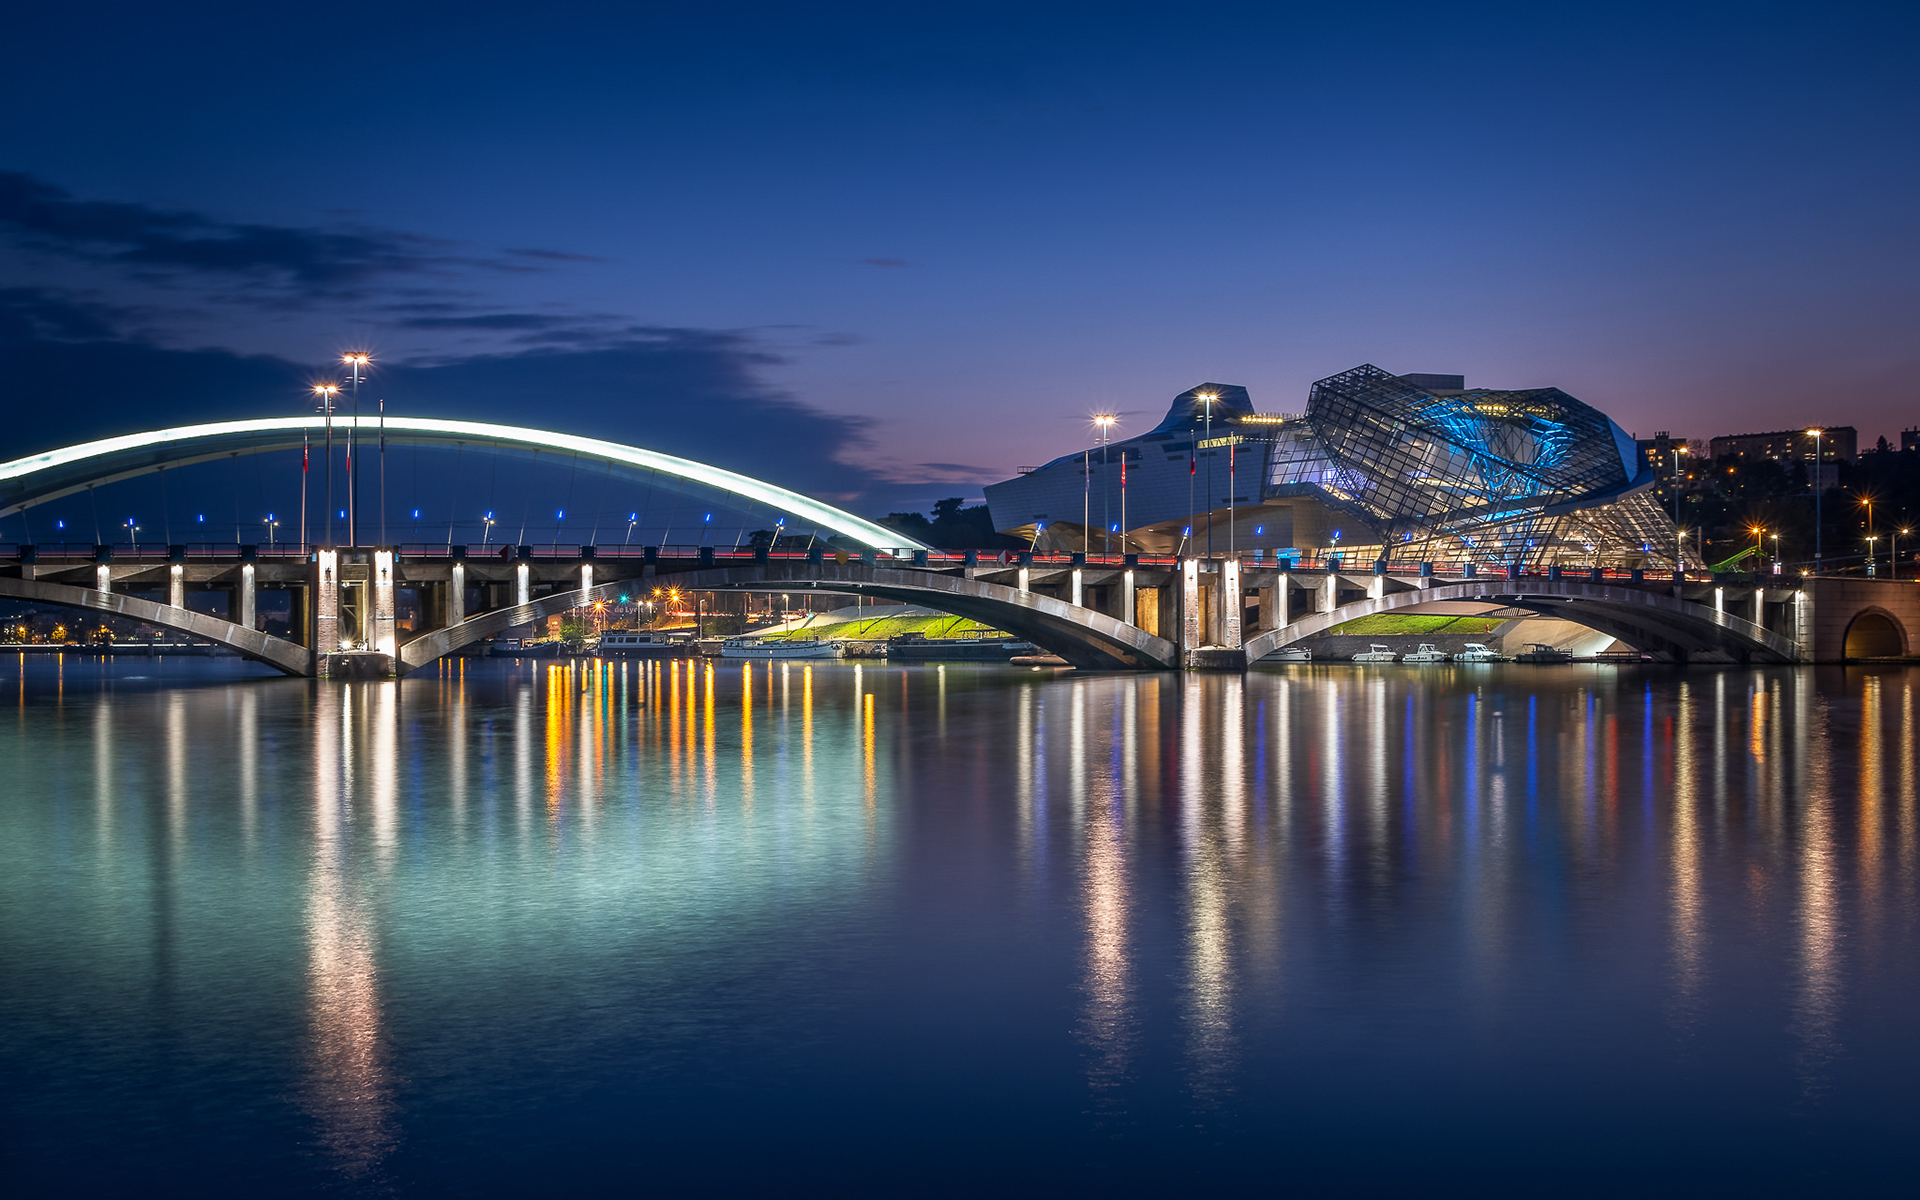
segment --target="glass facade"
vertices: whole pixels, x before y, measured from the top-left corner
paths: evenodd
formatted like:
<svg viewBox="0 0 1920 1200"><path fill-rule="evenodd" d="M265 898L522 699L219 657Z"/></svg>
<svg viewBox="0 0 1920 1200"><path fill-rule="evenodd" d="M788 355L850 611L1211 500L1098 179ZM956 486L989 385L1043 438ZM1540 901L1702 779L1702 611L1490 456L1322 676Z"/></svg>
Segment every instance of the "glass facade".
<svg viewBox="0 0 1920 1200"><path fill-rule="evenodd" d="M1637 444L1605 416L1558 389L1433 391L1368 364L1314 384L1305 415L1272 428L1268 495L1309 495L1351 516L1347 555L1452 564L1573 563L1611 566L1669 565L1675 556L1674 528L1648 490L1655 480L1641 468Z"/></svg>

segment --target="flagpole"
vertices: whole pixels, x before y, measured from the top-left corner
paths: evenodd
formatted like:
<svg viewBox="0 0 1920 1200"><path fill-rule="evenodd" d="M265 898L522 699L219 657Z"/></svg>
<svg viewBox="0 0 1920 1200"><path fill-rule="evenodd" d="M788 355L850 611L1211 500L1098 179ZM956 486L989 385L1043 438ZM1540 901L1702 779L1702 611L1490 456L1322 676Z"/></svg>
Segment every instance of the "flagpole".
<svg viewBox="0 0 1920 1200"><path fill-rule="evenodd" d="M384 397L379 402L378 490L380 509L380 539L382 547L387 544L385 525L384 470Z"/></svg>
<svg viewBox="0 0 1920 1200"><path fill-rule="evenodd" d="M307 494L310 450L308 432L303 428L301 491L300 541L302 557L306 555L309 539L307 520Z"/></svg>

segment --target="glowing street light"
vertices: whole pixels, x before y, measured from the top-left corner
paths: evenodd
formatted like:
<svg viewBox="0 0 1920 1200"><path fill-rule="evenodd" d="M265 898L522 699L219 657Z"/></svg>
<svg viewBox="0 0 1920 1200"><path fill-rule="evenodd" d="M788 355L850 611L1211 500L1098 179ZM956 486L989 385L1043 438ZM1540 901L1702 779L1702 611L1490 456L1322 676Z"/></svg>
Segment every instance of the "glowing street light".
<svg viewBox="0 0 1920 1200"><path fill-rule="evenodd" d="M275 532L277 529L277 521L272 514L268 514L264 521L269 533L269 543L271 548L276 542Z"/></svg>
<svg viewBox="0 0 1920 1200"><path fill-rule="evenodd" d="M325 544L329 546L333 545L332 532L333 513L331 459L333 444L333 414L336 398L340 389L337 384L314 385L313 392L320 397L322 410L326 417L326 447L325 452L326 486L325 490L327 514Z"/></svg>
<svg viewBox="0 0 1920 1200"><path fill-rule="evenodd" d="M1108 449L1112 429L1117 420L1116 415L1109 413L1099 413L1092 418L1098 431L1104 469L1108 461ZM1103 556L1111 556L1110 520L1111 514L1111 491L1104 481L1109 477L1103 469ZM1124 473L1124 461L1121 469Z"/></svg>
<svg viewBox="0 0 1920 1200"><path fill-rule="evenodd" d="M357 467L358 393L365 371L371 360L368 354L356 352L342 354L342 364L350 369L352 386L354 423L348 439L348 452L347 456L349 545L357 545Z"/></svg>
<svg viewBox="0 0 1920 1200"><path fill-rule="evenodd" d="M486 548L490 540L491 530L495 523L493 512L488 512L483 517L483 550Z"/></svg>
<svg viewBox="0 0 1920 1200"><path fill-rule="evenodd" d="M1891 534L1890 551L1890 575L1892 579L1898 580L1897 544L1900 537L1909 536L1911 530L1907 528L1902 528Z"/></svg>
<svg viewBox="0 0 1920 1200"><path fill-rule="evenodd" d="M1809 429L1807 434L1815 440L1813 483L1816 502L1816 551L1813 571L1817 574L1821 566L1822 554L1821 502L1822 464L1822 439L1823 429Z"/></svg>

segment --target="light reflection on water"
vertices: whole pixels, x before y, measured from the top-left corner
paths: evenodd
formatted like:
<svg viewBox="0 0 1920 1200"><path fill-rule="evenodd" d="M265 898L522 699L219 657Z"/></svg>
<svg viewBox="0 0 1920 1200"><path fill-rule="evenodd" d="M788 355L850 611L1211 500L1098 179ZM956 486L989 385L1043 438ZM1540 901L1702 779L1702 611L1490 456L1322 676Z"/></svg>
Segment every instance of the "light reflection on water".
<svg viewBox="0 0 1920 1200"><path fill-rule="evenodd" d="M405 682L323 686L237 677L221 664L124 666L16 663L6 753L18 783L0 804L1 1008L14 1147L30 1174L79 1161L102 1179L203 1175L216 1160L289 1189L509 1191L539 1179L612 1180L638 1145L665 1179L768 1183L780 1162L839 1166L853 1190L883 1190L888 1169L986 1144L948 1183L1014 1169L1036 1182L1166 1186L1200 1161L1221 1182L1259 1180L1282 1151L1297 1178L1403 1184L1478 1169L1485 1188L1520 1191L1605 1144L1611 1167L1582 1168L1597 1192L1643 1171L1642 1152L1672 1181L1750 1179L1879 1181L1874 1132L1915 1115L1905 1082L1920 1057L1909 1006L1920 978L1915 699L1920 672L1443 669L1420 675L1313 668L1224 676L1064 676L984 668L790 663L448 663ZM772 1156L713 1156L744 1135ZM1351 1156L1383 1132L1410 1149ZM857 1152L829 1130L874 1129Z"/></svg>

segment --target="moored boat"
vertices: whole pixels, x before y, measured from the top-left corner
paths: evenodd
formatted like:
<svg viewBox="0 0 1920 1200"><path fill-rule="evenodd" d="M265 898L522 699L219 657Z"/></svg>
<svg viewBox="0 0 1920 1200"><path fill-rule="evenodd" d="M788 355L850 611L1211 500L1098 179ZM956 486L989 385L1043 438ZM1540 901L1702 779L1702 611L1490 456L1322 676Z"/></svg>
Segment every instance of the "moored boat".
<svg viewBox="0 0 1920 1200"><path fill-rule="evenodd" d="M890 638L887 643L887 657L899 661L978 661L1007 662L1017 655L1032 654L1036 649L1033 644L1004 634L968 637L930 638L920 633L907 633Z"/></svg>
<svg viewBox="0 0 1920 1200"><path fill-rule="evenodd" d="M1486 645L1478 643L1467 643L1464 649L1453 656L1454 663L1486 663L1502 661L1503 657Z"/></svg>
<svg viewBox="0 0 1920 1200"><path fill-rule="evenodd" d="M1389 646L1381 644L1370 644L1369 649L1364 652L1356 653L1351 660L1357 663L1391 663L1396 661L1398 656Z"/></svg>
<svg viewBox="0 0 1920 1200"><path fill-rule="evenodd" d="M610 657L664 657L689 654L691 650L690 644L684 639L677 640L667 633L651 631L610 631L600 637L596 649L599 654Z"/></svg>
<svg viewBox="0 0 1920 1200"><path fill-rule="evenodd" d="M727 659L768 660L822 659L837 659L843 654L839 644L814 638L771 640L745 637L725 639L720 648L720 657Z"/></svg>
<svg viewBox="0 0 1920 1200"><path fill-rule="evenodd" d="M1517 663L1540 664L1561 664L1574 662L1573 656L1564 651L1549 645L1529 642L1529 650L1514 657Z"/></svg>
<svg viewBox="0 0 1920 1200"><path fill-rule="evenodd" d="M1411 664L1433 664L1446 662L1449 657L1447 653L1439 650L1434 644L1421 643L1417 649L1404 655L1402 661Z"/></svg>

